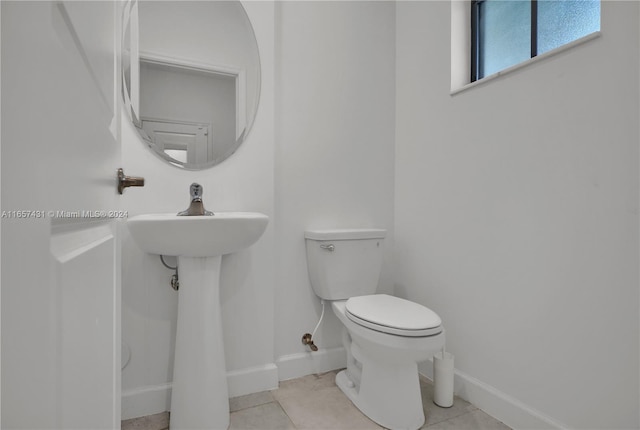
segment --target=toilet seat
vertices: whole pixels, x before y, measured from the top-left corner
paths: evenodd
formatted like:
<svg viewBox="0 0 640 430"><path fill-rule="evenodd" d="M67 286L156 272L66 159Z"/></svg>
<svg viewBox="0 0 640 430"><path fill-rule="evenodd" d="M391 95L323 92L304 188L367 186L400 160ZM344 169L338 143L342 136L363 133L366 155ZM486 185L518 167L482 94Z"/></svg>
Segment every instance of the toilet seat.
<svg viewBox="0 0 640 430"><path fill-rule="evenodd" d="M385 333L402 336L413 337L424 337L439 334L442 330L440 317L434 312L426 307L410 301L384 294L374 294L349 298L346 302L346 316L355 323L368 328Z"/></svg>

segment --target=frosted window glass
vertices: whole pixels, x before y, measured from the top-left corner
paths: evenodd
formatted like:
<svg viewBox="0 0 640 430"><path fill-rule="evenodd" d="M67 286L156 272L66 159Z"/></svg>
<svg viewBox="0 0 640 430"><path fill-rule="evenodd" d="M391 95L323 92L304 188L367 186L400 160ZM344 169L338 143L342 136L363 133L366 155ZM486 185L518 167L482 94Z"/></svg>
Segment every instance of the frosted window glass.
<svg viewBox="0 0 640 430"><path fill-rule="evenodd" d="M600 30L600 0L539 0L538 5L538 55Z"/></svg>
<svg viewBox="0 0 640 430"><path fill-rule="evenodd" d="M487 76L531 58L531 5L528 1L508 0L485 0L481 5L479 20L480 51L479 77Z"/></svg>

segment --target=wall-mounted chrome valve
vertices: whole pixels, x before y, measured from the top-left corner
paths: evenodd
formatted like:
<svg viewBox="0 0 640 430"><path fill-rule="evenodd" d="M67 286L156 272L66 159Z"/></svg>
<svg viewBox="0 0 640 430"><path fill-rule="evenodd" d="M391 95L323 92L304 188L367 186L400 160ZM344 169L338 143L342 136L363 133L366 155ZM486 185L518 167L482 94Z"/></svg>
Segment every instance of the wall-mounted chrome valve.
<svg viewBox="0 0 640 430"><path fill-rule="evenodd" d="M211 216L215 214L210 211L205 210L202 200L203 188L200 184L192 183L190 187L190 195L191 199L190 206L186 210L182 211L177 214L179 216L203 216L201 215Z"/></svg>

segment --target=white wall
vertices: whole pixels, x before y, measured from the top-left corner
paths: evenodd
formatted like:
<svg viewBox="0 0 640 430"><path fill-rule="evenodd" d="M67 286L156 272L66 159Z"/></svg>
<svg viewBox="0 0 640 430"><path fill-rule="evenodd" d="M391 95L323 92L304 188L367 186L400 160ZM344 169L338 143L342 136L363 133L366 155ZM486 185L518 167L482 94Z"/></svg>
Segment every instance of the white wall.
<svg viewBox="0 0 640 430"><path fill-rule="evenodd" d="M513 418L507 409L520 409L540 425L576 428L638 428L638 147L639 15L637 2L602 1L602 37L460 94L450 96L450 2L397 2L397 116L395 186L395 258L398 294L427 305L440 314L447 329L448 349L455 354L462 395L480 392L477 402L492 396L500 399L490 412L515 427L526 427L525 419Z"/></svg>
<svg viewBox="0 0 640 430"><path fill-rule="evenodd" d="M128 188L123 195L123 205L131 216L141 213L176 212L189 205L189 185L195 181L203 185L205 207L214 211L255 211L267 214L271 221L261 239L249 249L222 259L221 297L227 370L231 372L229 389L232 395L269 389L277 385L277 374L274 362L274 180L273 176L274 156L274 4L269 2L243 2L254 27L261 55L262 92L260 104L251 133L234 155L215 167L197 172L181 170L162 162L142 144L130 123L124 118L122 138L123 166L127 174L145 177L145 188ZM177 294L168 286L172 271L163 267L158 257L145 254L132 241L125 228L123 232L123 273L122 338L132 349L131 360L123 372L123 419L163 411L167 406L167 385L172 379Z"/></svg>
<svg viewBox="0 0 640 430"><path fill-rule="evenodd" d="M275 223L277 264L276 269L276 354L281 380L344 365L344 351L333 349L341 346L341 326L330 309L314 340L321 351L311 354L301 342L302 335L313 330L320 315L320 305L310 286L307 272L304 237L304 229L347 227L381 227L389 230L383 273L380 283L380 289L391 289L391 254L393 239L393 184L395 9L394 2L281 2L277 2L276 145L275 205L277 217Z"/></svg>

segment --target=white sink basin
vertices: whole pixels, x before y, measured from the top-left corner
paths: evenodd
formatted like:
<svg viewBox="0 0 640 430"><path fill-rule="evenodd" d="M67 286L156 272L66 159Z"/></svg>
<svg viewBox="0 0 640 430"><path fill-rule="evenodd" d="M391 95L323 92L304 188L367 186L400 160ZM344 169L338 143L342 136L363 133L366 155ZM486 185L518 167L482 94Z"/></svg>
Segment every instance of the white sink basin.
<svg viewBox="0 0 640 430"><path fill-rule="evenodd" d="M206 257L212 257L236 252L250 246L258 240L265 230L268 222L268 216L260 213L244 212L217 212L212 216L178 216L174 214L148 214L135 216L126 220L129 230L136 243L147 253L171 256Z"/></svg>
<svg viewBox="0 0 640 430"><path fill-rule="evenodd" d="M178 216L174 214L151 214L134 216L127 221L130 233L137 244L147 253L177 256L179 277L178 309L171 402L170 427L176 429L227 429L229 425L229 405L219 293L220 274L222 255L239 251L255 243L267 228L268 216L259 213L241 212L218 212L211 216Z"/></svg>

